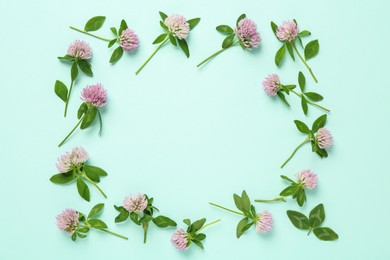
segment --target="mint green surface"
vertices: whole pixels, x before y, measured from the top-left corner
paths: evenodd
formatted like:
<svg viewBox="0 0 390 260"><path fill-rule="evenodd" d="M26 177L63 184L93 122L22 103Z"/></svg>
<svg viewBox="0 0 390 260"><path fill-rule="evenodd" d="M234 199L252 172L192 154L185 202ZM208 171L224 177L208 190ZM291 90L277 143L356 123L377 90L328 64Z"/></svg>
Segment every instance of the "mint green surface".
<svg viewBox="0 0 390 260"><path fill-rule="evenodd" d="M389 234L389 131L389 44L388 21L389 1L263 1L204 1L56 1L41 0L37 1L0 1L1 46L0 50L1 122L1 174L0 191L1 205L0 260L41 259L245 259L390 259ZM304 116L296 97L290 95L291 109L286 108L279 100L266 96L260 83L268 73L279 73L283 83L296 83L299 69L306 75L309 90L321 93L326 98L321 104L331 109L327 125L334 135L335 143L327 159L321 159L311 152L309 145L303 147L282 171L279 167L292 151L305 137L295 129L293 120L298 119L310 124L323 112L310 106L308 116ZM129 222L115 225L114 204L119 205L127 194L143 192L155 198L155 204L163 214L173 218L183 227L182 219L206 217L209 222L221 217L221 222L206 230L205 250L194 247L185 252L176 251L171 245L170 238L174 230L150 227L147 245L142 244L142 230ZM319 175L319 187L307 193L309 201L300 209L295 202L267 204L255 203L258 211L268 209L274 216L274 229L268 235L261 235L252 229L238 240L235 236L235 227L240 217L209 206L209 200L234 209L232 194L246 190L251 198L273 198L287 185L278 175L292 176L307 167ZM77 193L75 185L61 186L49 183L50 176L56 173L55 163L59 156L75 146L83 146L90 154L89 163L104 168L109 174L99 184L109 197L105 199L91 186L91 203L84 202ZM273 35L269 23L293 18L313 35L309 39L319 39L320 49L318 56L309 61L320 83L315 84L303 64L287 57L279 70L272 59L280 44ZM107 19L99 35L110 36L109 27L118 27L122 17L139 34L141 45L136 53L126 54L115 66L108 63L112 50L106 48L106 43L70 30L69 25L82 28L87 20L94 15L105 15ZM93 78L82 76L75 86L66 119L62 118L64 105L52 90L57 78L68 84L70 66L57 60L57 56L64 55L69 44L77 39L88 41L93 49ZM159 10L168 14L179 13L189 18L202 17L201 22L189 36L190 60L178 48L164 46L137 77L133 74L155 48L151 43L162 31L159 24ZM107 204L101 216L112 231L128 236L128 242L98 231L90 232L88 238L75 243L55 226L55 216L68 207L87 213L92 206L101 202ZM100 81L108 90L108 105L103 111L103 136L98 137L98 124L84 131L78 131L62 148L56 148L59 142L76 123L76 111L81 102L78 97L83 87ZM221 24L233 25L242 12L257 23L262 39L261 47L251 52L235 47L223 53L200 69L196 69L196 64L220 48L223 38L214 28ZM285 213L288 209L301 211L306 214L319 203L325 204L326 218L324 225L332 228L341 236L337 242L324 242L293 227Z"/></svg>

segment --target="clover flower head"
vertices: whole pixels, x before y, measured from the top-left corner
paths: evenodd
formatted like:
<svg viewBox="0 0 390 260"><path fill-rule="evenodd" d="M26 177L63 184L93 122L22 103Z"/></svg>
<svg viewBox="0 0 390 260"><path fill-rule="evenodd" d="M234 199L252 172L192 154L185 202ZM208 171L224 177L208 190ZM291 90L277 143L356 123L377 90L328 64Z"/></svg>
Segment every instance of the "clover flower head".
<svg viewBox="0 0 390 260"><path fill-rule="evenodd" d="M322 149L329 148L333 143L333 137L329 130L328 130L325 128L320 128L317 133L317 137L316 138L318 146Z"/></svg>
<svg viewBox="0 0 390 260"><path fill-rule="evenodd" d="M65 154L58 158L56 165L57 168L60 173L65 173L70 171L74 168L78 167L86 161L87 161L89 156L85 149L81 147L74 147L71 152L66 152Z"/></svg>
<svg viewBox="0 0 390 260"><path fill-rule="evenodd" d="M171 239L171 241L174 247L179 250L184 250L188 249L188 240L187 233L182 229L178 229L173 235Z"/></svg>
<svg viewBox="0 0 390 260"><path fill-rule="evenodd" d="M272 229L273 223L273 219L271 214L266 210L264 210L264 211L258 214L256 224L256 230L261 233L263 233L263 234L268 232Z"/></svg>
<svg viewBox="0 0 390 260"><path fill-rule="evenodd" d="M56 223L59 229L60 229L70 234L73 234L75 231L78 225L79 219L79 214L76 210L72 209L66 209L66 210L59 214L56 218Z"/></svg>
<svg viewBox="0 0 390 260"><path fill-rule="evenodd" d="M264 90L267 94L271 96L275 96L280 88L280 80L278 75L276 74L271 74L267 76L262 83Z"/></svg>
<svg viewBox="0 0 390 260"><path fill-rule="evenodd" d="M123 202L123 206L127 211L137 213L137 214L143 212L147 206L148 205L148 201L144 195L140 193L139 193L135 195L130 195L125 198Z"/></svg>
<svg viewBox="0 0 390 260"><path fill-rule="evenodd" d="M123 30L121 35L120 38L120 45L124 50L129 51L135 50L138 46L139 40L137 35L134 30L128 28L124 30Z"/></svg>
<svg viewBox="0 0 390 260"><path fill-rule="evenodd" d="M304 170L297 174L298 181L299 180L302 184L304 189L305 188L310 189L314 189L316 186L318 182L318 178L317 175L310 170L306 169L308 170Z"/></svg>
<svg viewBox="0 0 390 260"><path fill-rule="evenodd" d="M101 84L97 82L97 84L89 86L83 89L82 93L81 94L81 99L86 102L91 104L96 107L102 107L106 105L107 96L107 92L105 88L103 88Z"/></svg>
<svg viewBox="0 0 390 260"><path fill-rule="evenodd" d="M88 43L85 42L80 40L77 40L70 44L67 51L67 54L75 58L86 60L90 59L92 55L92 51Z"/></svg>
<svg viewBox="0 0 390 260"><path fill-rule="evenodd" d="M276 30L276 35L279 40L284 41L293 42L297 36L299 32L299 29L297 24L293 21L288 20L283 22L282 23Z"/></svg>
<svg viewBox="0 0 390 260"><path fill-rule="evenodd" d="M254 47L258 47L261 41L260 35L257 31L257 26L253 20L247 18L243 18L245 19L240 20L235 31L236 35L240 38L244 46L249 49Z"/></svg>
<svg viewBox="0 0 390 260"><path fill-rule="evenodd" d="M182 40L187 38L190 30L189 24L184 16L175 14L173 14L165 18L164 23L172 34Z"/></svg>

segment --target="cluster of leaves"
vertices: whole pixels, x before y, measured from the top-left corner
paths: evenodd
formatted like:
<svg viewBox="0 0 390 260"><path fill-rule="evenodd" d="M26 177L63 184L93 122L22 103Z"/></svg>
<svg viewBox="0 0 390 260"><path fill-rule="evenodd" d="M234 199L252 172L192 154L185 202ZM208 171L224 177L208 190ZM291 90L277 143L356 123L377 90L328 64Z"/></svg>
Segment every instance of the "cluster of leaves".
<svg viewBox="0 0 390 260"><path fill-rule="evenodd" d="M153 198L149 198L146 194L145 196L148 202L147 206L141 214L138 214L134 212L130 212L126 210L123 206L118 206L114 205L114 208L120 213L115 219L115 223L123 222L129 219L137 225L142 226L144 230L145 234L144 239L144 243L146 243L146 234L148 227L149 222L152 221L156 226L160 228L173 227L177 226L177 223L173 220L165 216L161 215L157 216L158 217L153 217L154 211L159 211L153 204Z"/></svg>
<svg viewBox="0 0 390 260"><path fill-rule="evenodd" d="M313 208L309 215L309 218L303 214L299 212L290 210L287 211L287 215L294 226L299 229L305 230L309 230L308 235L312 232L321 240L328 241L332 241L338 239L338 234L328 227L320 227L325 219L325 213L323 204L320 204Z"/></svg>
<svg viewBox="0 0 390 260"><path fill-rule="evenodd" d="M206 221L206 218L202 218L202 219L196 221L192 223L191 223L190 219L184 219L183 222L188 226L186 231L188 235L188 242L187 246L188 246L192 243L196 244L196 245L202 249L204 249L203 243L200 241L203 241L206 237L207 236L203 233L199 233L202 229Z"/></svg>
<svg viewBox="0 0 390 260"><path fill-rule="evenodd" d="M281 175L281 178L289 182L290 182L290 186L287 187L281 191L279 195L285 197L292 196L292 198L297 200L298 205L302 207L303 205L306 201L306 195L304 187L303 188L302 183L298 182L298 183L292 180L286 176L285 175Z"/></svg>
<svg viewBox="0 0 390 260"><path fill-rule="evenodd" d="M312 151L317 153L321 158L327 157L328 155L327 151L325 149L321 149L318 145L317 139L315 135L320 128L324 127L325 123L326 125L327 115L325 114L316 119L313 123L312 125L312 129L308 129L310 128L304 123L302 121L296 120L294 122L298 130L302 133L307 134L312 146Z"/></svg>
<svg viewBox="0 0 390 260"><path fill-rule="evenodd" d="M102 118L101 114L98 108L88 103L84 102L80 105L80 106L77 113L77 119L82 120L80 125L80 129L83 130L87 128L92 125L96 118L96 116L98 116L100 125L99 134L100 136L103 127Z"/></svg>
<svg viewBox="0 0 390 260"><path fill-rule="evenodd" d="M108 227L105 222L99 219L95 218L102 210L105 204L101 203L96 205L91 209L91 210L87 216L82 213L78 212L79 214L79 221L78 226L73 234L72 234L71 238L74 242L79 236L79 238L83 238L87 237L87 233L92 229L104 230L108 228Z"/></svg>
<svg viewBox="0 0 390 260"><path fill-rule="evenodd" d="M95 16L88 20L84 27L84 31L88 33L89 32L96 31L100 29L103 25L107 17L103 16ZM119 44L120 42L120 38L122 34L123 30L127 29L128 27L126 21L122 19L120 25L117 30L115 27L111 27L110 29L113 34L114 34L115 38L106 41L109 41L108 46L108 48L111 48L115 43ZM120 59L123 55L124 51L122 47L118 46L113 52L110 58L109 62L111 63L115 63L120 60ZM96 37L101 39L103 39L100 37Z"/></svg>
<svg viewBox="0 0 390 260"><path fill-rule="evenodd" d="M90 191L87 185L84 180L86 180L91 183L95 185L95 184L100 182L100 177L107 176L107 172L100 168L95 166L86 165L82 164L80 168L74 168L70 171L65 173L60 173L53 175L50 179L51 182L57 184L66 184L71 182L76 179L76 183L78 192L80 196L89 202L90 200Z"/></svg>
<svg viewBox="0 0 390 260"><path fill-rule="evenodd" d="M283 93L284 92L288 95L292 92L296 93L301 99L301 106L303 111L306 116L308 112L308 103L313 104L313 102L318 102L323 100L323 96L315 92L305 92L306 83L306 79L303 73L300 71L298 75L298 81L301 92L302 93L298 93L293 90L296 88L296 85L284 85L280 84L280 88L278 92L277 93L278 97L288 106L290 106Z"/></svg>
<svg viewBox="0 0 390 260"><path fill-rule="evenodd" d="M311 36L311 32L307 30L302 30L304 31L299 32L298 36L296 37L304 50L305 61L306 60L307 60L317 55L317 54L319 50L319 43L317 39L315 40L310 41L306 46L303 45L301 37ZM293 60L295 61L294 50L294 48L296 48L295 42L293 42L285 41L281 47L276 53L275 58L275 64L279 67L285 55L286 49L290 55ZM273 22L271 22L271 27L276 37L276 34L278 26ZM297 24L296 20L294 18L294 22ZM277 37L276 38L280 41Z"/></svg>
<svg viewBox="0 0 390 260"><path fill-rule="evenodd" d="M257 216L257 214L254 206L250 204L250 200L245 190L242 193L241 198L239 195L235 194L233 196L235 204L238 210L242 212L242 213L245 217L239 221L239 222L236 229L236 234L237 238L240 238L242 234L244 234L251 226L256 224Z"/></svg>
<svg viewBox="0 0 390 260"><path fill-rule="evenodd" d="M236 35L234 29L227 25L220 25L216 27L216 29L217 31L225 35L227 35L226 37L222 43L222 48L225 49L229 48L230 47L234 44L234 39L235 41ZM238 24L242 19L246 18L246 14L243 14L239 16L236 22L236 26L238 26ZM241 47L244 49L246 48L241 39L238 40L240 41L238 41Z"/></svg>
<svg viewBox="0 0 390 260"><path fill-rule="evenodd" d="M93 76L93 73L91 68L91 64L86 60L73 57L67 54L68 55L66 55L62 57L58 57L58 59L66 61L72 62L70 74L71 74L71 85L68 90L68 88L65 83L59 80L56 80L54 87L55 94L63 101L66 103L69 101L70 97L70 93L74 83L76 80L79 74L79 69L85 74L89 76Z"/></svg>
<svg viewBox="0 0 390 260"><path fill-rule="evenodd" d="M180 39L172 34L167 27L164 22L165 20L168 16L164 13L160 11L159 13L162 20L160 21L160 25L164 30L166 32L160 35L154 40L153 44L157 44L162 43L162 44L168 41L168 39L175 46L179 45L179 46L188 58L190 55L188 45L185 39ZM190 30L194 29L196 25L200 22L201 18L194 18L187 21L189 25Z"/></svg>

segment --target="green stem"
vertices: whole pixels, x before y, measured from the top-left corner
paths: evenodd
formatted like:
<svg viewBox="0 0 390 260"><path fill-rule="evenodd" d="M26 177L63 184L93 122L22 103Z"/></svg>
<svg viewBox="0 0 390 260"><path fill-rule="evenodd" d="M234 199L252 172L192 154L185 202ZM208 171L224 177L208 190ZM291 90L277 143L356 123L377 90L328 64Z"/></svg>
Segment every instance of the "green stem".
<svg viewBox="0 0 390 260"><path fill-rule="evenodd" d="M312 101L306 99L307 103L308 103L321 109L327 112L330 112L330 110L317 104L313 102L310 102ZM297 96L302 97L302 94L300 94L293 90L289 90L292 92L297 95Z"/></svg>
<svg viewBox="0 0 390 260"><path fill-rule="evenodd" d="M239 41L234 43L233 44L226 48L223 48L220 50L211 55L197 65L198 68L203 65L203 64L207 62L216 56L229 48L238 44L239 42Z"/></svg>
<svg viewBox="0 0 390 260"><path fill-rule="evenodd" d="M198 68L208 61L210 60L219 54L228 49L229 48L224 48L226 49L221 49L208 57L197 65Z"/></svg>
<svg viewBox="0 0 390 260"><path fill-rule="evenodd" d="M273 199L265 200L256 199L255 202L272 202L281 201L286 202L285 197L286 196L280 196Z"/></svg>
<svg viewBox="0 0 390 260"><path fill-rule="evenodd" d="M300 144L299 144L287 160L282 164L281 168L283 168L295 154L299 148L305 144L306 143L310 141L310 138L308 137Z"/></svg>
<svg viewBox="0 0 390 260"><path fill-rule="evenodd" d="M210 202L208 203L211 205L225 210L236 214L245 216L243 213L229 209L214 203Z"/></svg>
<svg viewBox="0 0 390 260"><path fill-rule="evenodd" d="M207 227L219 222L220 221L222 220L220 219L218 219L205 225L200 229L196 232L199 232L206 228Z"/></svg>
<svg viewBox="0 0 390 260"><path fill-rule="evenodd" d="M313 229L311 228L310 228L307 234L307 236L309 236Z"/></svg>
<svg viewBox="0 0 390 260"><path fill-rule="evenodd" d="M299 57L307 68L312 76L315 82L318 83L318 81L311 69L305 60L301 55L298 50L294 42L292 42L292 45Z"/></svg>
<svg viewBox="0 0 390 260"><path fill-rule="evenodd" d="M144 240L143 241L145 245L147 238L148 223L149 222L145 222L144 224L143 222L144 236Z"/></svg>
<svg viewBox="0 0 390 260"><path fill-rule="evenodd" d="M98 229L102 231L118 237L123 239L128 240L128 238L119 234L112 232L106 229Z"/></svg>
<svg viewBox="0 0 390 260"><path fill-rule="evenodd" d="M93 181L92 181L83 171L81 175L84 177L84 178L98 189L105 198L107 198L106 194L105 194L101 188Z"/></svg>
<svg viewBox="0 0 390 260"><path fill-rule="evenodd" d="M100 109L97 109L98 117L99 117L100 127L98 135L101 136L102 129L103 125L101 114L99 110Z"/></svg>
<svg viewBox="0 0 390 260"><path fill-rule="evenodd" d="M85 116L82 116L79 121L76 125L71 131L62 141L58 146L59 147L61 147L69 137L77 128L81 123L84 117Z"/></svg>
<svg viewBox="0 0 390 260"><path fill-rule="evenodd" d="M72 29L74 30L82 33L96 38L104 41L110 42L112 40L105 38L101 37L90 33L86 31L76 28L72 26L69 26L71 30Z"/></svg>
<svg viewBox="0 0 390 260"><path fill-rule="evenodd" d="M65 118L67 114L67 110L70 97L74 82L72 79L69 90L67 97L66 103L65 105L64 116Z"/></svg>
<svg viewBox="0 0 390 260"><path fill-rule="evenodd" d="M169 37L167 37L154 51L149 57L141 66L135 73L137 76L139 73L146 65L153 57L162 46L168 41Z"/></svg>

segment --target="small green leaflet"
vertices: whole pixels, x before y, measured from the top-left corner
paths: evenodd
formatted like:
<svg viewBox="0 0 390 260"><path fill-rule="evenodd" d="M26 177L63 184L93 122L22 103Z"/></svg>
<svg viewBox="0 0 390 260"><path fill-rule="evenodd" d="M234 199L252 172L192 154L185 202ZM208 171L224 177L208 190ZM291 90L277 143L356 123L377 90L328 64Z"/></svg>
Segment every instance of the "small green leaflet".
<svg viewBox="0 0 390 260"><path fill-rule="evenodd" d="M178 42L180 47L183 51L187 57L188 59L190 56L188 45L186 41L187 40L181 39L183 40L179 39L178 38Z"/></svg>
<svg viewBox="0 0 390 260"><path fill-rule="evenodd" d="M301 121L297 120L294 120L294 122L297 128L300 132L308 134L309 132L310 134L310 130L306 124Z"/></svg>
<svg viewBox="0 0 390 260"><path fill-rule="evenodd" d="M305 46L304 53L306 61L307 60L317 55L317 54L319 50L319 44L318 40L314 40L310 42Z"/></svg>
<svg viewBox="0 0 390 260"><path fill-rule="evenodd" d="M114 63L118 61L122 56L124 52L122 48L120 46L116 48L112 54L109 62L112 63Z"/></svg>
<svg viewBox="0 0 390 260"><path fill-rule="evenodd" d="M88 217L88 219L100 213L104 207L104 203L100 203L98 204L93 207L88 215L87 219Z"/></svg>
<svg viewBox="0 0 390 260"><path fill-rule="evenodd" d="M222 48L225 49L230 47L233 43L234 37L235 39L235 34L233 34L228 36L224 39L224 40L222 44Z"/></svg>
<svg viewBox="0 0 390 260"><path fill-rule="evenodd" d="M163 228L171 226L173 227L177 225L176 222L169 218L161 215L157 217L152 219L153 223L157 226L161 228Z"/></svg>
<svg viewBox="0 0 390 260"><path fill-rule="evenodd" d="M50 179L51 182L57 184L65 184L70 182L76 178L76 176L72 173L60 173L53 175Z"/></svg>
<svg viewBox="0 0 390 260"><path fill-rule="evenodd" d="M321 116L314 121L312 127L312 131L315 133L321 128L325 125L327 117L327 115L325 114Z"/></svg>
<svg viewBox="0 0 390 260"><path fill-rule="evenodd" d="M91 226L92 228L99 229L103 229L107 228L107 227L106 223L101 220L97 219L91 219L87 221Z"/></svg>
<svg viewBox="0 0 390 260"><path fill-rule="evenodd" d="M97 108L95 107L91 107L93 108L88 109L84 116L84 117L81 124L80 129L83 129L81 130L88 128L94 121L96 117L97 112Z"/></svg>
<svg viewBox="0 0 390 260"><path fill-rule="evenodd" d="M246 18L246 14L243 14L239 16L236 22L236 26L238 26L238 25L241 20Z"/></svg>
<svg viewBox="0 0 390 260"><path fill-rule="evenodd" d="M220 25L216 27L216 30L221 33L228 35L233 34L234 32L234 31L230 26L226 25Z"/></svg>
<svg viewBox="0 0 390 260"><path fill-rule="evenodd" d="M167 35L167 33L165 33L160 35L154 40L153 44L157 44L160 43L166 39Z"/></svg>
<svg viewBox="0 0 390 260"><path fill-rule="evenodd" d="M62 82L58 80L55 83L54 89L55 93L59 98L65 102L67 101L68 90L65 84Z"/></svg>
<svg viewBox="0 0 390 260"><path fill-rule="evenodd" d="M306 230L310 229L310 225L309 220L306 216L301 213L296 211L288 210L287 213L288 216L293 225L297 228Z"/></svg>
<svg viewBox="0 0 390 260"><path fill-rule="evenodd" d="M87 21L87 23L85 25L84 30L88 32L89 31L95 31L101 28L102 26L105 21L106 17L102 16L96 16Z"/></svg>
<svg viewBox="0 0 390 260"><path fill-rule="evenodd" d="M90 200L90 192L88 187L84 181L80 178L77 178L77 188L80 195L83 198L87 201L89 202Z"/></svg>
<svg viewBox="0 0 390 260"><path fill-rule="evenodd" d="M192 19L191 19L187 21L189 25L190 30L194 29L200 21L202 19L200 18L194 18Z"/></svg>
<svg viewBox="0 0 390 260"><path fill-rule="evenodd" d="M275 56L275 64L279 67L285 55L286 47L286 46L284 43L279 50L277 52Z"/></svg>

